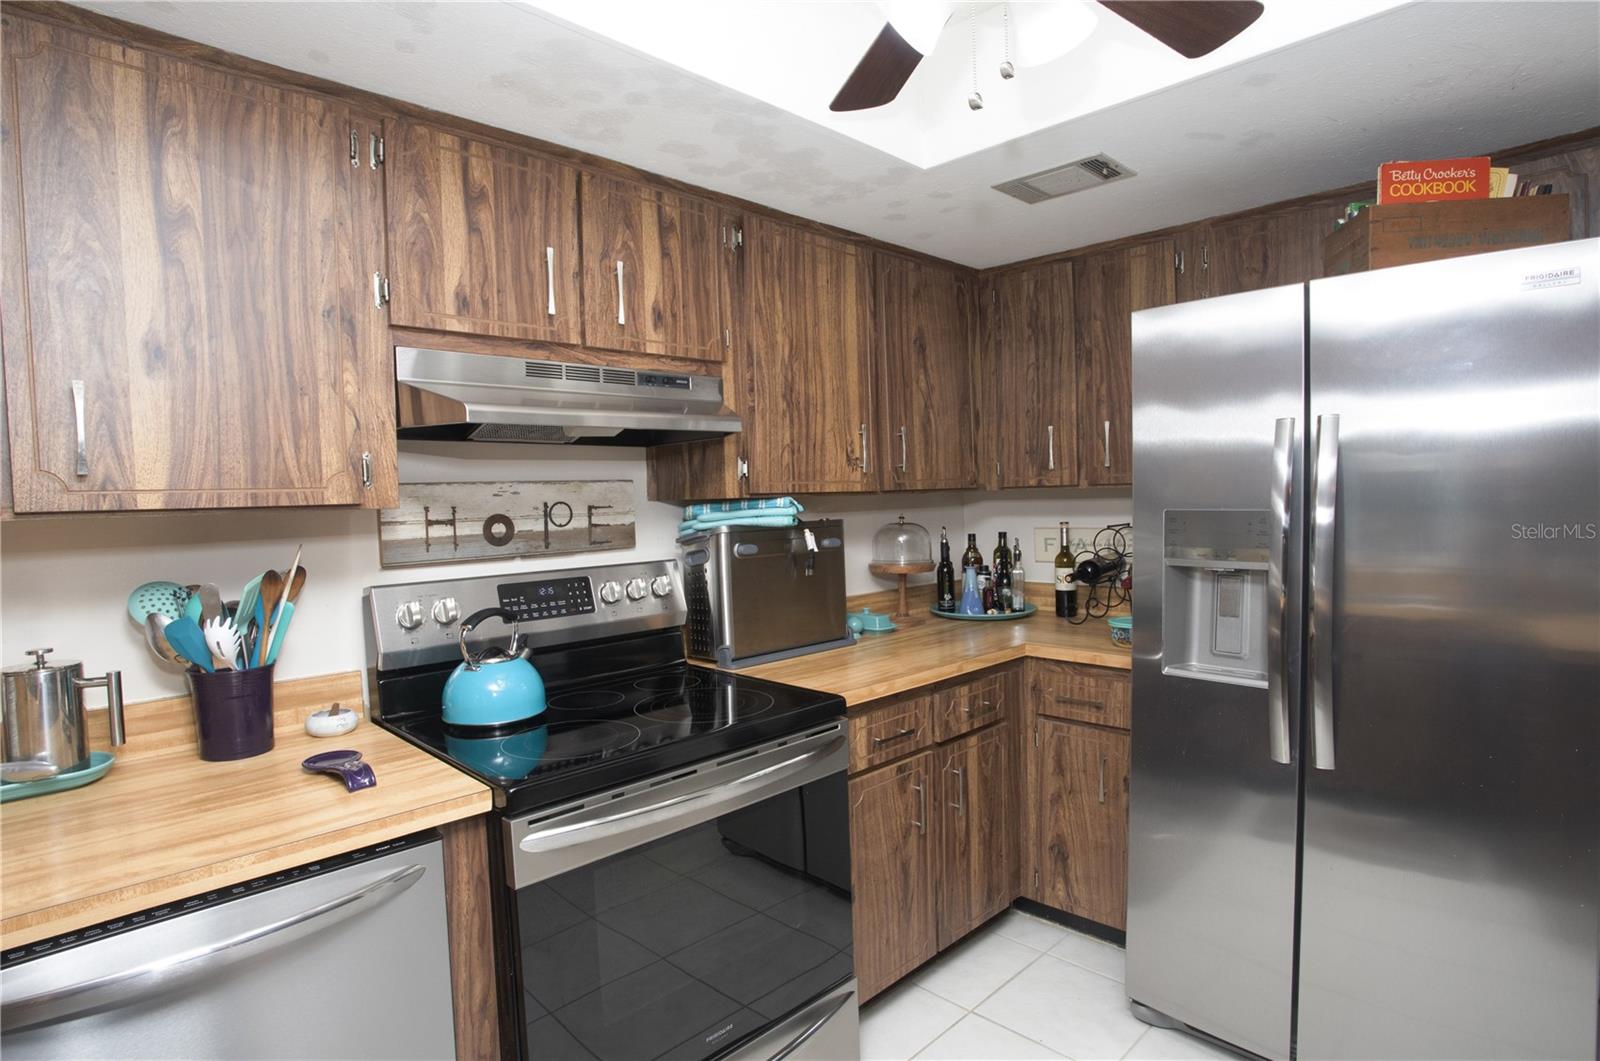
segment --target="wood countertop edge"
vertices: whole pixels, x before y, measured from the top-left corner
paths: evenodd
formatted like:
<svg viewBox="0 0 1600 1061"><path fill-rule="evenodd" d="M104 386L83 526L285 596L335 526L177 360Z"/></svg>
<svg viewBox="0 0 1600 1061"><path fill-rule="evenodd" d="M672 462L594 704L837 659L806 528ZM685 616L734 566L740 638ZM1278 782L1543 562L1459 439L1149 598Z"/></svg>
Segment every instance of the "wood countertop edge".
<svg viewBox="0 0 1600 1061"><path fill-rule="evenodd" d="M850 712L877 705L878 701L911 692L917 689L962 677L1026 658L1032 658L1131 671L1131 657L1126 653L1092 651L1060 646L1025 643L966 657L948 664L924 670L914 675L908 675L849 689L841 693Z"/></svg>
<svg viewBox="0 0 1600 1061"><path fill-rule="evenodd" d="M0 922L0 950L5 950L135 912L427 829L487 813L494 805L488 788L423 805L374 820L365 821L168 875L142 880L112 890L13 915Z"/></svg>

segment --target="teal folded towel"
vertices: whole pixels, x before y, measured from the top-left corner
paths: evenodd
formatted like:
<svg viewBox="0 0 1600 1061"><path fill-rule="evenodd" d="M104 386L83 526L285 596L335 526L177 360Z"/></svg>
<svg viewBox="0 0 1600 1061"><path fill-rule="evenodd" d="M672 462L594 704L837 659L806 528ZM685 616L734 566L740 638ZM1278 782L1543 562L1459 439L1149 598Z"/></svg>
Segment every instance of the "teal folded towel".
<svg viewBox="0 0 1600 1061"><path fill-rule="evenodd" d="M700 517L732 513L758 513L769 514L771 510L779 510L788 514L794 514L804 511L803 506L792 497L779 497L696 503L684 506L684 518L686 522L695 520Z"/></svg>
<svg viewBox="0 0 1600 1061"><path fill-rule="evenodd" d="M710 515L681 522L679 528L679 537L727 526L784 527L793 526L798 522L797 514L770 511L762 513L727 513L719 515Z"/></svg>

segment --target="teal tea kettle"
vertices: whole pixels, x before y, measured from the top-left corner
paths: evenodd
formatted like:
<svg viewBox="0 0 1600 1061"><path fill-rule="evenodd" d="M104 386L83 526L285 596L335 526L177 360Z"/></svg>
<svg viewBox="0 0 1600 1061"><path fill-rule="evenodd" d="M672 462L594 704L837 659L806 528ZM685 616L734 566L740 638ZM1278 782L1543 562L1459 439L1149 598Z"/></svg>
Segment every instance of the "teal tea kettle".
<svg viewBox="0 0 1600 1061"><path fill-rule="evenodd" d="M443 689L443 721L449 725L472 727L503 726L535 717L546 710L546 698L543 680L520 645L516 617L503 608L487 608L472 614L461 622L459 644L463 661L448 678ZM468 636L480 623L489 618L498 618L511 625L511 638L507 649L490 648L474 653L468 646Z"/></svg>

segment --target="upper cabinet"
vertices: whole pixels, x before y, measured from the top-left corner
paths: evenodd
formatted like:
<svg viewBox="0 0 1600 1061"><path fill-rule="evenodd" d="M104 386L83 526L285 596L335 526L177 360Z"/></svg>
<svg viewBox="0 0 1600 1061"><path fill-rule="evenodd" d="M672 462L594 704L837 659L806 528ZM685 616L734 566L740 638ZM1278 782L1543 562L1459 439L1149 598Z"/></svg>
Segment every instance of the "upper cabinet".
<svg viewBox="0 0 1600 1061"><path fill-rule="evenodd" d="M1321 205L1268 214L1256 214L1212 224L1199 231L1200 251L1197 262L1193 250L1186 254L1186 275L1196 276L1195 297L1211 297L1301 282L1320 277L1322 270L1322 241L1342 212L1342 206Z"/></svg>
<svg viewBox="0 0 1600 1061"><path fill-rule="evenodd" d="M365 152L381 120L332 100L8 14L4 18L6 103L0 140L0 222L3 238L4 362L15 510L19 512L261 506L393 504L396 496L392 361L373 277L384 268L384 193Z"/></svg>
<svg viewBox="0 0 1600 1061"><path fill-rule="evenodd" d="M881 252L876 256L877 394L877 442L881 485L886 489L958 489L977 486L970 379L974 308L972 273L957 268L928 264Z"/></svg>
<svg viewBox="0 0 1600 1061"><path fill-rule="evenodd" d="M582 213L584 342L591 347L706 361L722 361L735 338L730 278L741 235L737 219L704 200L628 180L586 172L582 179Z"/></svg>
<svg viewBox="0 0 1600 1061"><path fill-rule="evenodd" d="M579 281L578 172L573 168L521 149L416 121L402 119L390 121L382 165L387 178L390 320L394 325L507 338L577 344L583 340ZM359 145L371 166L373 144Z"/></svg>
<svg viewBox="0 0 1600 1061"><path fill-rule="evenodd" d="M1092 486L1132 484L1131 453L1131 313L1175 301L1175 248L1173 240L1162 240L1101 253L1076 260L1074 275L1078 412L1078 454L1081 484Z"/></svg>
<svg viewBox="0 0 1600 1061"><path fill-rule="evenodd" d="M980 362L986 396L980 429L989 450L984 476L993 486L1006 487L1073 485L1077 482L1073 264L1053 262L1000 273L989 281L983 299L986 347Z"/></svg>
<svg viewBox="0 0 1600 1061"><path fill-rule="evenodd" d="M799 492L856 492L874 489L881 453L874 452L870 422L871 274L869 253L858 244L816 232L810 228L758 216L750 218L745 231L745 332L748 404L739 409L755 418L744 439L750 493L763 494Z"/></svg>

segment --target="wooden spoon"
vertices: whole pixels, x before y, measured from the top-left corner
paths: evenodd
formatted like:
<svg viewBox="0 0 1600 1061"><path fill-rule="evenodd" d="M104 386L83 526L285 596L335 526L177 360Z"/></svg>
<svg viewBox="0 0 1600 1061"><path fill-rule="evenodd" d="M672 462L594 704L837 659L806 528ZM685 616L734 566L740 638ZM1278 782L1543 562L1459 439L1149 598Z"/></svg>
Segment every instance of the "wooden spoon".
<svg viewBox="0 0 1600 1061"><path fill-rule="evenodd" d="M263 573L259 587L258 601L260 620L255 648L255 665L260 666L264 660L270 638L271 625L284 589L284 579L281 573L269 569Z"/></svg>

